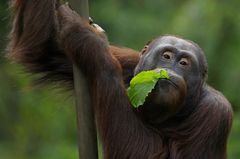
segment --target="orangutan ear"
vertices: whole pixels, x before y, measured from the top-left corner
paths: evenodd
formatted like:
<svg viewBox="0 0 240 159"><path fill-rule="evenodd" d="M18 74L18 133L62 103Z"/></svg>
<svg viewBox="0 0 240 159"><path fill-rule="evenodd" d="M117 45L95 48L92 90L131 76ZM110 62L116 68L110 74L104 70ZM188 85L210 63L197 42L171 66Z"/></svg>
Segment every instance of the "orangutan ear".
<svg viewBox="0 0 240 159"><path fill-rule="evenodd" d="M148 45L145 45L143 49L141 51L141 55L142 55L147 51L148 47Z"/></svg>
<svg viewBox="0 0 240 159"><path fill-rule="evenodd" d="M141 55L143 55L148 49L149 45L152 41L151 39L150 42L149 40L141 51Z"/></svg>

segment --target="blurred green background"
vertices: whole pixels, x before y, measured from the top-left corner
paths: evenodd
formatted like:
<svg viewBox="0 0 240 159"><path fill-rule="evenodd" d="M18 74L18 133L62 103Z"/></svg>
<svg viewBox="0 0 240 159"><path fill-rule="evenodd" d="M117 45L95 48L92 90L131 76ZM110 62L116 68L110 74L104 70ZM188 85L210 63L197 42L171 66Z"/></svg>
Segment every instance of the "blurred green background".
<svg viewBox="0 0 240 159"><path fill-rule="evenodd" d="M104 1L96 0L90 2L90 13L96 22L105 29L108 34L110 40L113 44L127 46L137 50L141 50L145 43L149 40L159 35L168 34L175 34L191 40L199 44L205 50L209 65L209 74L208 83L217 89L223 92L232 104L234 111L234 120L229 142L228 147L228 151L229 159L240 159L240 97L239 93L240 87L240 14L239 10L240 4L240 0L160 0L106 0ZM78 154L77 149L77 139L75 115L75 109L72 97L63 91L55 90L50 86L42 88L30 86L32 77L22 71L22 67L16 64L12 64L4 58L7 37L10 27L7 0L1 0L0 3L0 108L0 159L67 159L76 159Z"/></svg>

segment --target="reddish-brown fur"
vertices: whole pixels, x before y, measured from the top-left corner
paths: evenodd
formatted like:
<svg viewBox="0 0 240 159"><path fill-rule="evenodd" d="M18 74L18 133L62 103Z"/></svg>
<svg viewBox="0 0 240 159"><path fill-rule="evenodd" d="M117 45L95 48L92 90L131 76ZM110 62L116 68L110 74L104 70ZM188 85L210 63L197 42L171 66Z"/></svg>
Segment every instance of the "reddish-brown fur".
<svg viewBox="0 0 240 159"><path fill-rule="evenodd" d="M73 82L72 63L75 62L79 66L90 82L91 94L94 104L97 126L103 143L105 159L226 159L226 145L227 139L231 125L232 115L231 106L221 93L205 85L201 88L201 94L197 103L188 103L188 105L194 108L188 116L183 119L181 123L174 124L177 118L172 118L170 125L166 124L159 127L154 127L150 125L139 116L138 112L132 109L127 96L125 87L133 76L133 72L140 58L138 53L130 49L110 46L105 38L92 27L78 17L75 13L71 13L66 7L56 8L60 5L53 0L12 0L11 4L14 13L13 24L8 51L8 55L11 59L24 65L28 72L41 74L40 82L65 82L68 86L72 87Z"/></svg>

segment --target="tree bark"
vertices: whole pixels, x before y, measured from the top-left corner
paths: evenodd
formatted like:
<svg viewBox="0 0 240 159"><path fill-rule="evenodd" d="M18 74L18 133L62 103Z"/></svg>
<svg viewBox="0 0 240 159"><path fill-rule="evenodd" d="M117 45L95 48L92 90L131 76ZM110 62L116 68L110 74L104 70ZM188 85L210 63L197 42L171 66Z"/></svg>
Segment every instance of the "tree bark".
<svg viewBox="0 0 240 159"><path fill-rule="evenodd" d="M81 71L77 66L76 64L73 64L74 80L75 98L76 102L77 120L78 134L79 156L80 159L97 159L98 157L98 153L97 136L95 122L93 110L93 106L91 104L91 100L89 92L89 87L88 82ZM88 1L89 0L69 0L71 8L78 12L81 16L87 19L89 18Z"/></svg>

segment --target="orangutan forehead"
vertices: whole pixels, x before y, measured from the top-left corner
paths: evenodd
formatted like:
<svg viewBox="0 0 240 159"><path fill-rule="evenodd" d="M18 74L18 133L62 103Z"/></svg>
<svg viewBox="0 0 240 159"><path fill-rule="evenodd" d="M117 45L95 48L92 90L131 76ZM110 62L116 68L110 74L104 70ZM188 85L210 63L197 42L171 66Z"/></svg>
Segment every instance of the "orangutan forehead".
<svg viewBox="0 0 240 159"><path fill-rule="evenodd" d="M195 52L199 52L200 50L198 46L192 42L184 39L172 36L163 36L159 38L158 37L155 41L154 39L153 46L151 47L157 47L168 46L172 46L176 48L177 49L181 50L185 50Z"/></svg>

